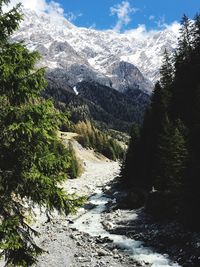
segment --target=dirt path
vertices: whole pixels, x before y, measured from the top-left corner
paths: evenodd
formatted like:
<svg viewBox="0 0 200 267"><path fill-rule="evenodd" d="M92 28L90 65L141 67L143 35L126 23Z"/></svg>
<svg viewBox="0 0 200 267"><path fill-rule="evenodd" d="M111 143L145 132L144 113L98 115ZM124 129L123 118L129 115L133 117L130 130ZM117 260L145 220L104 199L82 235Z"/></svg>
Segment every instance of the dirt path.
<svg viewBox="0 0 200 267"><path fill-rule="evenodd" d="M85 195L83 194L89 195L93 194L96 188L101 187L113 180L118 174L119 172L120 167L118 162L114 162L109 160L101 155L99 155L95 154L92 150L87 150L82 147L79 143L75 141L74 144L75 149L79 157L83 163L85 170L82 176L77 179L73 180L68 180L66 184L64 186L67 191L68 192L72 193L76 192L80 195Z"/></svg>

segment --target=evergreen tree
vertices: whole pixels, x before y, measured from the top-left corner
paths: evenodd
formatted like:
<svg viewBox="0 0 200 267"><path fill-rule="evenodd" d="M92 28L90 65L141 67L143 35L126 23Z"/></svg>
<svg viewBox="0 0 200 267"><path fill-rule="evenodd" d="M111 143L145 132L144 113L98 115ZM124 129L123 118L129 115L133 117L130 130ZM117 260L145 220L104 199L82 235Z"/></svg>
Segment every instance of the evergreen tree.
<svg viewBox="0 0 200 267"><path fill-rule="evenodd" d="M194 19L193 32L193 38L192 40L194 49L198 50L196 52L198 51L198 56L200 52L200 13L197 13Z"/></svg>
<svg viewBox="0 0 200 267"><path fill-rule="evenodd" d="M179 38L178 47L176 51L176 66L177 70L178 68L182 63L187 61L189 60L193 45L193 28L191 20L185 15L183 15L181 22L180 36Z"/></svg>
<svg viewBox="0 0 200 267"><path fill-rule="evenodd" d="M163 57L163 60L162 65L160 71L161 76L160 81L161 86L164 88L170 88L171 84L172 86L174 75L174 71L172 63L172 59L171 59L169 54L167 50L165 49Z"/></svg>
<svg viewBox="0 0 200 267"><path fill-rule="evenodd" d="M156 139L155 141L156 143L157 137L162 126L162 124L163 118L164 118L168 108L168 105L169 93L164 91L166 91L166 88L163 88L158 81L155 86L154 90L152 94L151 105L151 111L152 129L152 133Z"/></svg>
<svg viewBox="0 0 200 267"><path fill-rule="evenodd" d="M193 52L193 48L194 30L192 21L190 20L184 15L181 22L181 27L179 41L174 60L175 62L175 76L173 86L174 88L172 96L172 116L176 121L176 118L180 118L184 123L189 128L193 122L193 114L194 110L193 107L195 82L194 75L194 68L192 63L191 65L191 57Z"/></svg>
<svg viewBox="0 0 200 267"><path fill-rule="evenodd" d="M137 168L137 164L136 162L138 155L138 150L140 134L140 130L138 125L134 124L131 130L131 135L128 148L125 159L123 163L121 172L121 176L127 185L128 186L133 185L137 186L137 180L138 174L136 168Z"/></svg>
<svg viewBox="0 0 200 267"><path fill-rule="evenodd" d="M143 175L144 184L148 185L148 189L152 187L154 182L155 176L154 170L157 164L157 160L156 156L158 148L158 142L160 133L162 128L163 120L166 114L169 110L173 80L174 72L172 64L171 59L166 49L163 56L163 62L160 71L161 76L160 81L155 84L155 87L152 95L150 109L148 119L145 119L143 125L141 135L141 147L145 152L145 168L142 170L145 171Z"/></svg>
<svg viewBox="0 0 200 267"><path fill-rule="evenodd" d="M124 182L129 186L135 187L145 191L151 189L152 183L150 176L149 170L152 163L152 157L150 158L151 153L153 149L152 140L152 114L151 109L147 109L146 113L145 113L143 125L139 129L138 125L134 125L131 132L131 136L129 144L124 163L122 169L121 175Z"/></svg>
<svg viewBox="0 0 200 267"><path fill-rule="evenodd" d="M163 121L167 112L169 104L171 94L170 93L171 80L169 80L169 77L164 77L165 73L164 68L168 64L165 58L163 62L162 72L163 76L161 78L163 84L163 88L159 82L156 83L152 96L150 110L148 110L144 120L143 125L141 129L140 151L144 151L143 152L140 157L141 157L141 169L142 170L141 179L143 180L143 184L150 190L154 184L155 176L154 171L157 165L157 156L156 158L158 147L159 137L162 129ZM168 76L169 72L166 71Z"/></svg>
<svg viewBox="0 0 200 267"><path fill-rule="evenodd" d="M192 36L193 38L193 50L190 57L190 61L188 67L190 71L187 77L189 85L190 82L191 105L187 123L189 127L189 134L190 156L190 166L188 174L186 181L185 191L184 212L184 219L189 225L198 229L200 222L199 216L196 211L200 208L200 197L199 193L200 181L199 177L200 173L199 163L200 159L200 145L199 141L200 129L200 78L199 74L200 62L200 14L197 14L194 20L194 24Z"/></svg>
<svg viewBox="0 0 200 267"><path fill-rule="evenodd" d="M164 190L174 191L180 193L180 190L183 189L185 171L186 169L188 158L188 151L186 143L186 139L183 132L184 128L183 124L179 121L176 125L169 121L168 117L166 116L163 122L163 128L161 132L158 145L157 164L157 171L155 171L156 182L156 186L159 190L166 191Z"/></svg>
<svg viewBox="0 0 200 267"><path fill-rule="evenodd" d="M130 161L126 161L124 169L129 170L129 174L133 179L133 187L140 181L144 188L150 189L150 186L155 185L159 191L155 197L151 193L150 202L147 202L148 207L155 208L155 213L161 212L166 207L170 214L170 210L175 204L177 213L184 215L183 219L192 226L198 227L200 222L197 211L200 206L200 196L199 192L200 184L200 169L199 165L200 159L200 145L199 141L200 131L200 77L199 73L200 65L200 16L198 13L194 21L189 20L186 16L183 17L178 46L176 53L172 61L165 50L163 64L160 71L161 75L160 83L156 84L153 94L150 108L147 112L140 133L140 137L137 143L137 151L131 148L131 142L128 150ZM140 166L134 170L133 166ZM160 198L161 204L157 205L159 200ZM172 201L169 204L169 197Z"/></svg>
<svg viewBox="0 0 200 267"><path fill-rule="evenodd" d="M69 154L58 138L57 133L59 126L66 118L56 111L51 101L46 101L41 98L41 92L46 86L46 82L44 78L44 69L35 69L35 65L40 57L37 52L29 52L25 46L21 43L9 43L9 36L16 30L22 17L19 5L7 13L2 13L2 5L10 1L0 0L0 129L0 218L1 222L0 229L0 242L1 256L5 256L6 265L21 266L30 266L36 262L36 256L43 251L34 243L33 236L38 233L30 227L27 217L33 214L33 208L36 203L40 207L44 207L46 214L56 209L61 213L67 214L74 211L76 207L82 203L83 199L75 196L70 196L57 184L65 181L69 166Z"/></svg>

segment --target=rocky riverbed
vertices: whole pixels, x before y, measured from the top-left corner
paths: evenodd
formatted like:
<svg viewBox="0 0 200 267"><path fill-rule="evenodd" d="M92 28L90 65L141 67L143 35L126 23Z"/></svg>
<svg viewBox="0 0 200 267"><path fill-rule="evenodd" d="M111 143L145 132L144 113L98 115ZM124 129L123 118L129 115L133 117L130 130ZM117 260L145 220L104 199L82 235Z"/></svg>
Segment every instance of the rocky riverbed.
<svg viewBox="0 0 200 267"><path fill-rule="evenodd" d="M88 195L88 202L84 207L80 209L76 215L65 216L61 216L56 213L52 215L51 221L47 221L45 214L37 210L37 221L34 225L34 228L41 233L40 237L36 240L37 244L47 252L41 255L38 259L37 267L127 267L131 266L162 267L180 267L180 265L170 261L168 255L158 253L152 249L145 246L141 240L146 240L144 235L139 238L128 235L131 233L130 228L127 222L137 221L138 214L134 211L116 210L106 210L110 202L111 206L115 206L118 192L113 191L111 195L107 193L111 187L115 178L119 174L120 167L118 162L113 162L99 155L97 155L92 151L82 148L78 143L74 141L74 145L78 154L84 165L85 171L82 176L77 179L67 181L63 186L67 192L72 193L76 192L80 195ZM124 229L119 229L119 225L122 220L123 224ZM0 267L4 265L1 261Z"/></svg>
<svg viewBox="0 0 200 267"><path fill-rule="evenodd" d="M103 215L102 221L103 220L105 229L111 234L119 235L123 235L131 239L138 241L142 240L145 247L151 247L152 250L162 254L169 258L174 262L176 262L183 267L200 267L200 233L198 232L191 231L183 226L180 222L167 220L156 220L142 208L133 210L129 210L129 205L127 201L127 192L122 189L118 183L115 183L110 190L106 193L111 196L115 193L115 201L110 201L107 205L106 211Z"/></svg>
<svg viewBox="0 0 200 267"><path fill-rule="evenodd" d="M152 248L152 250L156 251L170 258L175 262L178 262L180 266L185 267L200 267L200 234L196 232L192 232L186 229L177 222L173 221L163 221L161 222L153 220L153 218L144 212L144 209L132 210L116 210L104 214L104 224L106 228L111 234L124 235L132 239L138 240L142 240L145 245ZM114 222L110 228L109 223L110 221Z"/></svg>
<svg viewBox="0 0 200 267"><path fill-rule="evenodd" d="M74 226L74 222L85 213L86 213L88 208L91 208L91 205L85 205L85 208L81 208L75 216L61 217L55 214L51 220L51 222L46 223L44 219L42 223L41 216L37 228L41 234L38 242L43 249L47 251L38 260L38 267L85 267L115 267L120 266L124 267L133 266L141 266L122 251L118 249L116 245L110 240L106 238L97 237L93 237L86 233L77 230ZM113 179L119 173L119 163L110 161L102 156L96 155L93 151L82 148L76 141L74 144L80 158L84 162L85 171L83 175L77 179L73 180L68 180L64 185L65 189L70 193L76 192L80 195L87 195L89 196L93 194L96 188L100 188Z"/></svg>
<svg viewBox="0 0 200 267"><path fill-rule="evenodd" d="M79 210L76 216L61 217L55 214L50 222L42 222L40 214L39 221L37 228L41 233L38 243L48 252L39 257L37 267L55 266L62 267L99 267L103 266L110 267L148 266L157 267L179 267L179 265L170 261L167 255L163 255L156 252L151 249L144 246L142 242L131 238L127 238L125 233L110 234L108 230L114 229L116 224L119 219L125 218L125 213L121 210L116 211L113 217L112 213L106 213L108 203L111 202L114 206L115 200L116 191L111 195L106 193L113 183L113 181L118 174L120 168L119 163L110 161L107 159L81 147L76 141L74 144L81 160L83 161L85 168L84 174L78 179L68 181L63 185L67 192L73 193L75 192L81 195L88 195L89 199L85 206ZM134 220L136 215L135 213L126 214L128 220ZM127 232L129 231L127 226Z"/></svg>
<svg viewBox="0 0 200 267"><path fill-rule="evenodd" d="M55 218L51 223L47 223L43 224L40 228L41 236L39 241L40 245L48 252L40 256L37 266L40 267L84 267L119 267L140 266L132 259L124 253L119 250L109 239L105 239L98 237L92 237L88 234L79 231L70 227L70 222L57 220Z"/></svg>

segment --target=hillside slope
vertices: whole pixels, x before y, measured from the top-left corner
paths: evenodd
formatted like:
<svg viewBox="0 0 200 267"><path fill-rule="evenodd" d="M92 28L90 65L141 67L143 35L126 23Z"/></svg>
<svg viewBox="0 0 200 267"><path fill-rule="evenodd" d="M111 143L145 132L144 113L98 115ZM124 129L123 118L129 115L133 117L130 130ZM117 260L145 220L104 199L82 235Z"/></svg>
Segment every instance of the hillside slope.
<svg viewBox="0 0 200 267"><path fill-rule="evenodd" d="M130 90L125 93L121 93L113 89L94 82L82 82L77 84L76 89L76 95L70 87L66 88L62 88L48 87L45 93L46 97L52 96L56 101L60 109L68 109L71 113L71 118L75 123L81 120L92 120L100 124L106 125L106 127L122 131L128 131L133 123L141 123L143 118L144 111L150 100L149 95L140 90Z"/></svg>

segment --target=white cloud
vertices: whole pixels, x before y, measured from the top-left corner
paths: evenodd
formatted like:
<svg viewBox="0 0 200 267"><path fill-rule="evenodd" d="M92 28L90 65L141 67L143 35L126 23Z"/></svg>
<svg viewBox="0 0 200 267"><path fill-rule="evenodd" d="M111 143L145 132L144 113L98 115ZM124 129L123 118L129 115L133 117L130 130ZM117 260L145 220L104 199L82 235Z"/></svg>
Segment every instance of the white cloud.
<svg viewBox="0 0 200 267"><path fill-rule="evenodd" d="M80 13L76 14L72 12L67 12L65 15L65 16L67 19L68 20L71 22L75 21L77 18L82 16L84 14Z"/></svg>
<svg viewBox="0 0 200 267"><path fill-rule="evenodd" d="M45 10L42 11L48 11L46 12L53 15L64 16L64 10L58 2L52 1L48 4L46 2Z"/></svg>
<svg viewBox="0 0 200 267"><path fill-rule="evenodd" d="M156 21L154 22L156 23L158 28L162 29L166 27L167 27L167 25L165 21L165 15L164 15L161 17Z"/></svg>
<svg viewBox="0 0 200 267"><path fill-rule="evenodd" d="M175 21L171 24L170 25L166 25L165 28L168 29L173 32L178 36L180 34L180 30L181 26L179 22Z"/></svg>
<svg viewBox="0 0 200 267"><path fill-rule="evenodd" d="M114 28L115 31L120 32L123 26L127 26L131 21L131 16L130 18L131 13L134 13L138 11L138 9L133 7L131 7L131 5L129 1L122 1L122 3L120 4L118 4L110 8L110 15L112 16L117 15L118 19L118 20Z"/></svg>
<svg viewBox="0 0 200 267"><path fill-rule="evenodd" d="M125 35L135 39L138 40L147 40L147 39L152 37L157 33L163 30L169 30L171 33L171 31L178 36L179 35L180 25L177 21L172 22L174 23L169 24L165 24L164 28L163 29L159 29L147 30L146 26L144 24L138 25L138 27L137 28L125 31Z"/></svg>
<svg viewBox="0 0 200 267"><path fill-rule="evenodd" d="M37 12L45 12L49 14L53 17L63 17L67 18L70 22L74 21L79 17L83 15L81 13L77 14L72 13L74 12L67 12L66 14L60 3L56 1L52 1L48 3L46 0L11 0L7 8L4 9L7 10L11 8L17 4L18 3L22 3L23 7Z"/></svg>
<svg viewBox="0 0 200 267"><path fill-rule="evenodd" d="M25 8L30 9L36 11L44 11L46 10L48 5L46 1L47 0L11 0L8 6L9 9L19 3L23 3L22 4Z"/></svg>
<svg viewBox="0 0 200 267"><path fill-rule="evenodd" d="M150 30L149 32L144 24L139 24L137 28L126 31L125 34L127 34L134 38L134 39L138 40L142 40L154 35L157 31L155 30Z"/></svg>

